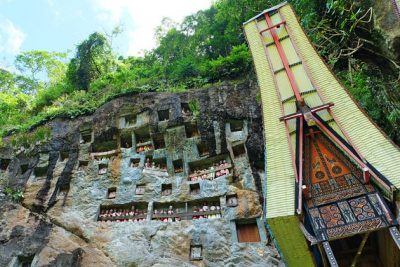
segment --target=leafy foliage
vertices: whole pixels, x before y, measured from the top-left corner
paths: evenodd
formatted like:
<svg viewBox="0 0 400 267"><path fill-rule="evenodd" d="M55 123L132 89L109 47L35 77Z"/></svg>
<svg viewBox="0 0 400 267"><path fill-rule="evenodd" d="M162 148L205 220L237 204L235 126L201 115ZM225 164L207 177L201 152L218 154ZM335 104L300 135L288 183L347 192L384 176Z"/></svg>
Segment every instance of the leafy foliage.
<svg viewBox="0 0 400 267"><path fill-rule="evenodd" d="M4 190L4 192L11 200L15 202L19 202L24 198L23 191L24 190L19 189L15 189L11 187L6 187Z"/></svg>

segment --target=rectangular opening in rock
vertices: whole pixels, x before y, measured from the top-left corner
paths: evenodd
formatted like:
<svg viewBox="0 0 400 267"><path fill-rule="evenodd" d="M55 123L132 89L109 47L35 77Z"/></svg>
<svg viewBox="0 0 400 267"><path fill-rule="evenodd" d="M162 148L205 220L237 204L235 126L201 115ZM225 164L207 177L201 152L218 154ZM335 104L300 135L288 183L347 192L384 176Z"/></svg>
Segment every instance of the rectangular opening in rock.
<svg viewBox="0 0 400 267"><path fill-rule="evenodd" d="M194 261L195 260L202 260L202 252L203 248L202 245L191 245L190 248L190 260Z"/></svg>
<svg viewBox="0 0 400 267"><path fill-rule="evenodd" d="M146 188L145 184L140 184L136 186L135 193L137 195L144 195L145 193L145 186Z"/></svg>
<svg viewBox="0 0 400 267"><path fill-rule="evenodd" d="M238 204L238 199L236 194L230 194L226 196L226 205L229 207L236 207Z"/></svg>
<svg viewBox="0 0 400 267"><path fill-rule="evenodd" d="M256 220L249 220L247 221L236 221L236 226L238 242L260 242L260 237L259 230L257 225Z"/></svg>
<svg viewBox="0 0 400 267"><path fill-rule="evenodd" d="M174 170L175 174L182 173L183 173L183 163L182 159L178 159L173 161Z"/></svg>
<svg viewBox="0 0 400 267"><path fill-rule="evenodd" d="M178 202L160 203L155 202L153 205L153 209L152 220L155 220L165 222L175 222L183 220L181 219L186 219L187 211L187 203L182 202Z"/></svg>
<svg viewBox="0 0 400 267"><path fill-rule="evenodd" d="M246 149L244 144L240 144L232 147L233 153L235 158L239 158L245 156L246 154Z"/></svg>
<svg viewBox="0 0 400 267"><path fill-rule="evenodd" d="M28 164L22 164L21 166L20 164L21 174L25 174L28 170L29 166Z"/></svg>
<svg viewBox="0 0 400 267"><path fill-rule="evenodd" d="M162 184L162 186L161 195L164 196L171 195L172 193L172 184Z"/></svg>
<svg viewBox="0 0 400 267"><path fill-rule="evenodd" d="M158 113L158 117L159 121L165 121L169 120L170 114L170 113L169 109L165 109L167 110L160 110L156 113Z"/></svg>
<svg viewBox="0 0 400 267"><path fill-rule="evenodd" d="M230 128L231 132L243 131L244 124L243 120L229 120Z"/></svg>
<svg viewBox="0 0 400 267"><path fill-rule="evenodd" d="M197 143L197 147L199 154L200 157L204 157L209 156L209 151L208 142L204 141L201 141L198 145Z"/></svg>
<svg viewBox="0 0 400 267"><path fill-rule="evenodd" d="M80 136L81 134L80 138L80 142L81 144L84 143L88 143L92 142L92 132L90 128L89 130L87 130L81 131Z"/></svg>
<svg viewBox="0 0 400 267"><path fill-rule="evenodd" d="M163 171L166 172L167 170L167 160L164 156L163 158L159 158L153 159L154 164L152 164L152 168L154 167L155 169L159 171Z"/></svg>
<svg viewBox="0 0 400 267"><path fill-rule="evenodd" d="M200 135L199 132L197 125L197 123L193 122L195 123L185 123L185 127L186 137L189 138L198 137Z"/></svg>
<svg viewBox="0 0 400 267"><path fill-rule="evenodd" d="M108 168L108 164L99 164L98 167L98 173L99 175L103 175L107 173Z"/></svg>
<svg viewBox="0 0 400 267"><path fill-rule="evenodd" d="M189 163L189 168L190 170L188 179L189 181L208 180L212 180L216 178L232 174L232 165L230 157L226 154L216 156L195 161Z"/></svg>
<svg viewBox="0 0 400 267"><path fill-rule="evenodd" d="M116 189L117 191L116 187L111 187L113 188L109 188L107 194L107 198L110 199L115 199L116 195Z"/></svg>
<svg viewBox="0 0 400 267"><path fill-rule="evenodd" d="M67 160L68 160L69 156L69 152L67 151L61 151L60 154L60 161L63 162Z"/></svg>
<svg viewBox="0 0 400 267"><path fill-rule="evenodd" d="M131 202L124 204L116 204L104 206L100 206L99 216L98 217L98 221L103 222L137 222L146 221L147 216L148 202Z"/></svg>
<svg viewBox="0 0 400 267"><path fill-rule="evenodd" d="M118 146L117 140L109 140L111 141L97 142L92 143L92 152L96 152L94 153L101 152L107 152L115 150L119 147Z"/></svg>
<svg viewBox="0 0 400 267"><path fill-rule="evenodd" d="M130 160L130 167L135 168L139 167L140 165L140 158L134 158Z"/></svg>
<svg viewBox="0 0 400 267"><path fill-rule="evenodd" d="M153 141L155 149L162 149L166 147L165 142L164 135L160 133L158 134L153 135Z"/></svg>
<svg viewBox="0 0 400 267"><path fill-rule="evenodd" d="M89 162L90 161L79 161L78 168L79 171L82 171L87 169Z"/></svg>
<svg viewBox="0 0 400 267"><path fill-rule="evenodd" d="M33 258L34 260L34 255L30 256L27 256L29 257L23 256L18 256L17 263L16 265L13 265L13 267L15 266L18 267L30 267L32 266Z"/></svg>
<svg viewBox="0 0 400 267"><path fill-rule="evenodd" d="M200 194L200 184L198 183L193 183L195 184L190 184L190 193L191 195L195 195Z"/></svg>
<svg viewBox="0 0 400 267"><path fill-rule="evenodd" d="M134 132L136 141L136 151L137 153L146 152L152 150L153 150L153 144L150 135L150 130L148 126L146 126L135 130Z"/></svg>
<svg viewBox="0 0 400 267"><path fill-rule="evenodd" d="M121 134L121 147L126 148L131 148L132 146L132 133L129 131L123 131Z"/></svg>
<svg viewBox="0 0 400 267"><path fill-rule="evenodd" d="M10 159L6 159L2 158L4 159L0 159L0 170L4 170L3 171L7 170L8 167L11 161Z"/></svg>
<svg viewBox="0 0 400 267"><path fill-rule="evenodd" d="M181 113L183 117L187 117L192 116L192 112L188 103L185 103L181 102Z"/></svg>
<svg viewBox="0 0 400 267"><path fill-rule="evenodd" d="M57 197L61 197L59 198L65 197L68 193L70 188L68 184L60 186L60 188L59 188L57 193Z"/></svg>
<svg viewBox="0 0 400 267"><path fill-rule="evenodd" d="M131 114L124 116L125 122L124 127L126 128L131 127L135 125L137 120L137 115L135 114Z"/></svg>
<svg viewBox="0 0 400 267"><path fill-rule="evenodd" d="M46 167L35 167L34 169L34 173L35 177L46 177L47 175L48 170L48 166L44 166Z"/></svg>
<svg viewBox="0 0 400 267"><path fill-rule="evenodd" d="M219 197L213 197L211 198L204 198L199 200L195 200L187 202L161 202L163 203L154 202L153 209L152 220L156 220L166 222L175 222L183 220L210 219L217 219L222 217L220 204Z"/></svg>

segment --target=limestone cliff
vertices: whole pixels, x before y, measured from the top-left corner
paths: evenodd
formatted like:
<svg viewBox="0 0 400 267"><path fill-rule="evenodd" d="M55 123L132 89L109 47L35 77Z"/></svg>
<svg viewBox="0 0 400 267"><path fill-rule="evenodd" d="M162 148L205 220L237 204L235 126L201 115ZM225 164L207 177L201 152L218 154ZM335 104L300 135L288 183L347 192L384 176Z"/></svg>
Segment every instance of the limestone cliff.
<svg viewBox="0 0 400 267"><path fill-rule="evenodd" d="M25 148L7 146L0 151L0 188L22 188L25 193L21 203L13 203L5 192L0 192L0 266L22 266L25 262L37 266L283 266L278 254L268 239L262 218L263 142L261 109L256 100L257 89L255 85L243 83L234 85L227 84L204 90L196 90L180 93L148 93L127 95L114 99L97 110L94 114L74 119L56 119L47 123L51 130L51 139Z"/></svg>

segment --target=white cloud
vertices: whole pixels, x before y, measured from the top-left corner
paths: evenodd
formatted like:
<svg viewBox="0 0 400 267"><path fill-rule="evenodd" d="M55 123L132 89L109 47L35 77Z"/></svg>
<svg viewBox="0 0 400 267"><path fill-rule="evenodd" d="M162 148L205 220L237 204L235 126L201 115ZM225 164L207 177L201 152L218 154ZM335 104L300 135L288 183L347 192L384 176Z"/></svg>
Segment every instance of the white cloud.
<svg viewBox="0 0 400 267"><path fill-rule="evenodd" d="M1 19L0 17L0 53L7 53L12 54L14 55L18 53L20 49L22 44L24 41L26 36L24 32L23 32L14 25L10 20L6 19Z"/></svg>
<svg viewBox="0 0 400 267"><path fill-rule="evenodd" d="M186 0L136 0L92 0L95 10L97 10L97 18L114 26L120 23L125 19L129 19L131 23L127 25L133 25L132 28L123 28L129 39L128 50L127 55L139 55L144 50L149 50L155 47L155 43L154 34L156 27L160 25L163 18L168 17L174 21L181 22L185 16L195 13L199 10L208 8L211 4L213 0L194 0L190 1Z"/></svg>

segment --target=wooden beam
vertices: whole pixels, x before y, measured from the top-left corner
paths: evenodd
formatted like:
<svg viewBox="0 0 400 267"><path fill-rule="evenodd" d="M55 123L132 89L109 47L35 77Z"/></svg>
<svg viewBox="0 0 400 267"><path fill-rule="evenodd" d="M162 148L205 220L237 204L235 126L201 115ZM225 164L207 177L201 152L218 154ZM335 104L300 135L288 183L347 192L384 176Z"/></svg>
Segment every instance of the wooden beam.
<svg viewBox="0 0 400 267"><path fill-rule="evenodd" d="M355 267L358 259L361 255L366 243L366 241L367 241L370 234L370 232L367 232L364 236L357 251L356 255L353 260L351 266L351 267Z"/></svg>

